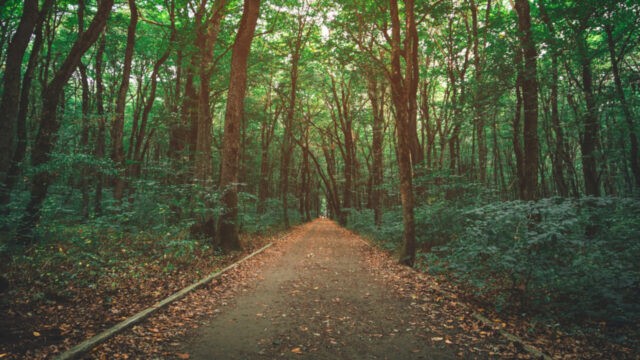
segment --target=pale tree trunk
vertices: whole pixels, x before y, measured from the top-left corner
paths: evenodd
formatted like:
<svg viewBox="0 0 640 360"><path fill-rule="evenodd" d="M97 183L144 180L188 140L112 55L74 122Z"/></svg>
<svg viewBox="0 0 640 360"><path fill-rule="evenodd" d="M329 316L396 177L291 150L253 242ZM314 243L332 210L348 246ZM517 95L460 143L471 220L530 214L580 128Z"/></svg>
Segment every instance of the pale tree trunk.
<svg viewBox="0 0 640 360"><path fill-rule="evenodd" d="M260 9L260 0L245 0L243 13L232 51L230 79L226 110L222 148L222 161L220 181L221 201L224 208L219 220L218 229L221 248L226 251L240 250L238 219L238 178L240 146L240 128L244 111L244 100L246 89L248 59L258 17Z"/></svg>

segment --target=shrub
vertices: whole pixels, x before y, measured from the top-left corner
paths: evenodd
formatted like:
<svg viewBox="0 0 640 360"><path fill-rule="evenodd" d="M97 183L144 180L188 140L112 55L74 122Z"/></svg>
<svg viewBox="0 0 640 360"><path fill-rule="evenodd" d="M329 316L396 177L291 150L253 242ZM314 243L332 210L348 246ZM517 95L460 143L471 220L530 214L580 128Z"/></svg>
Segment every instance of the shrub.
<svg viewBox="0 0 640 360"><path fill-rule="evenodd" d="M523 312L551 313L557 316L574 318L585 317L596 320L635 321L639 318L640 308L636 300L640 294L640 266L637 260L640 256L640 202L635 199L613 198L599 198L571 199L551 198L533 202L518 201L494 203L464 211L464 229L451 243L437 248L427 258L432 270L438 272L446 271L453 280L473 290L475 294L492 303L500 310L515 310Z"/></svg>

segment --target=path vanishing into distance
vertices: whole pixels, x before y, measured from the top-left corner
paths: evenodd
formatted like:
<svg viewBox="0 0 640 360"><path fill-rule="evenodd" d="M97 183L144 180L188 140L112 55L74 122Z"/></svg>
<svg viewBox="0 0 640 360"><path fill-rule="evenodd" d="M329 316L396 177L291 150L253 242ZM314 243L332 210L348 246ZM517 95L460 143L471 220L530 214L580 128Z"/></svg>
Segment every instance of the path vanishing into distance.
<svg viewBox="0 0 640 360"><path fill-rule="evenodd" d="M460 301L455 293L440 289L437 278L400 265L394 256L371 245L360 237L327 219L317 219L309 223L298 226L274 241L272 246L138 324L100 345L89 354L90 358L129 359L133 358L170 359L441 359L466 358L539 358L528 353L520 340L507 339L500 334L505 324L490 326L474 317L474 310Z"/></svg>
<svg viewBox="0 0 640 360"><path fill-rule="evenodd" d="M369 251L366 243L328 220L319 219L306 226L302 233L291 241L287 251L261 271L261 278L253 291L247 291L235 299L235 305L192 334L184 350L193 359L241 359L286 357L320 359L438 359L455 358L455 353L443 346L435 346L428 340L435 336L422 321L420 312L412 311L409 303L395 295L372 271L364 256Z"/></svg>

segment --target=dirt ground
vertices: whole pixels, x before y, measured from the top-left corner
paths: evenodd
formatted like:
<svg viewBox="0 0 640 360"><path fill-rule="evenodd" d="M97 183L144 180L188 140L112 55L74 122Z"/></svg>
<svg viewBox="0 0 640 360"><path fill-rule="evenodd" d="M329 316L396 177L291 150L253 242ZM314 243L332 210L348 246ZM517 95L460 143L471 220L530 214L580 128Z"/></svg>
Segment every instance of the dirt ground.
<svg viewBox="0 0 640 360"><path fill-rule="evenodd" d="M371 270L364 257L369 247L364 241L349 234L329 220L319 219L308 225L305 233L292 242L285 253L261 271L254 289L244 292L234 300L235 304L214 318L206 325L186 336L187 343L181 351L194 359L222 359L287 358L330 359L440 359L455 358L455 353L446 346L432 343L429 339L436 337L422 320L422 314L414 310L407 301L398 297Z"/></svg>
<svg viewBox="0 0 640 360"><path fill-rule="evenodd" d="M373 246L355 234L326 219L318 219L277 235L246 238L246 252L227 255L227 261L220 263L202 258L190 272L197 279L236 261L271 241L273 245L259 254L250 258L213 280L96 347L83 357L87 359L443 359L459 358L480 359L537 359L532 347L544 352L547 359L639 359L637 350L598 337L570 334L540 326L535 327L526 319L515 316L505 317L475 303L445 277L435 276L399 265L394 255ZM64 320L73 314L58 306L53 313L65 322L38 328L36 338L46 340L42 345L33 346L21 354L0 351L1 359L53 359L63 351L109 327L114 321L83 301L82 314L89 319L103 316L102 321L78 323L80 317ZM185 282L184 274L160 274L154 279L159 296L149 301L145 296L148 292L132 293L113 302L110 312L118 309L121 321L167 295L166 284ZM72 334L61 340L51 336L63 331ZM519 337L509 340L505 334L514 334ZM58 332L50 336L47 329ZM484 320L477 319L483 313Z"/></svg>

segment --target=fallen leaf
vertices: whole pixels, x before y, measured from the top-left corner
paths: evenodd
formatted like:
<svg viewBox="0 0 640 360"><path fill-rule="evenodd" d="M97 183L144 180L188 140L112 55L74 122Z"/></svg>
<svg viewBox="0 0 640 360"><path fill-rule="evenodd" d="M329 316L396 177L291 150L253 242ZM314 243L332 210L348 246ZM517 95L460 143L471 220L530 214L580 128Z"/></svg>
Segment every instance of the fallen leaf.
<svg viewBox="0 0 640 360"><path fill-rule="evenodd" d="M38 332L36 331L35 331L33 332L33 336L38 337L42 335Z"/></svg>
<svg viewBox="0 0 640 360"><path fill-rule="evenodd" d="M432 337L431 340L434 341L441 341L445 339L442 337Z"/></svg>
<svg viewBox="0 0 640 360"><path fill-rule="evenodd" d="M302 351L300 347L295 347L297 348L294 348L290 351L293 353L298 354L302 354Z"/></svg>
<svg viewBox="0 0 640 360"><path fill-rule="evenodd" d="M186 353L177 353L176 356L180 359L188 359L190 358L190 354Z"/></svg>

